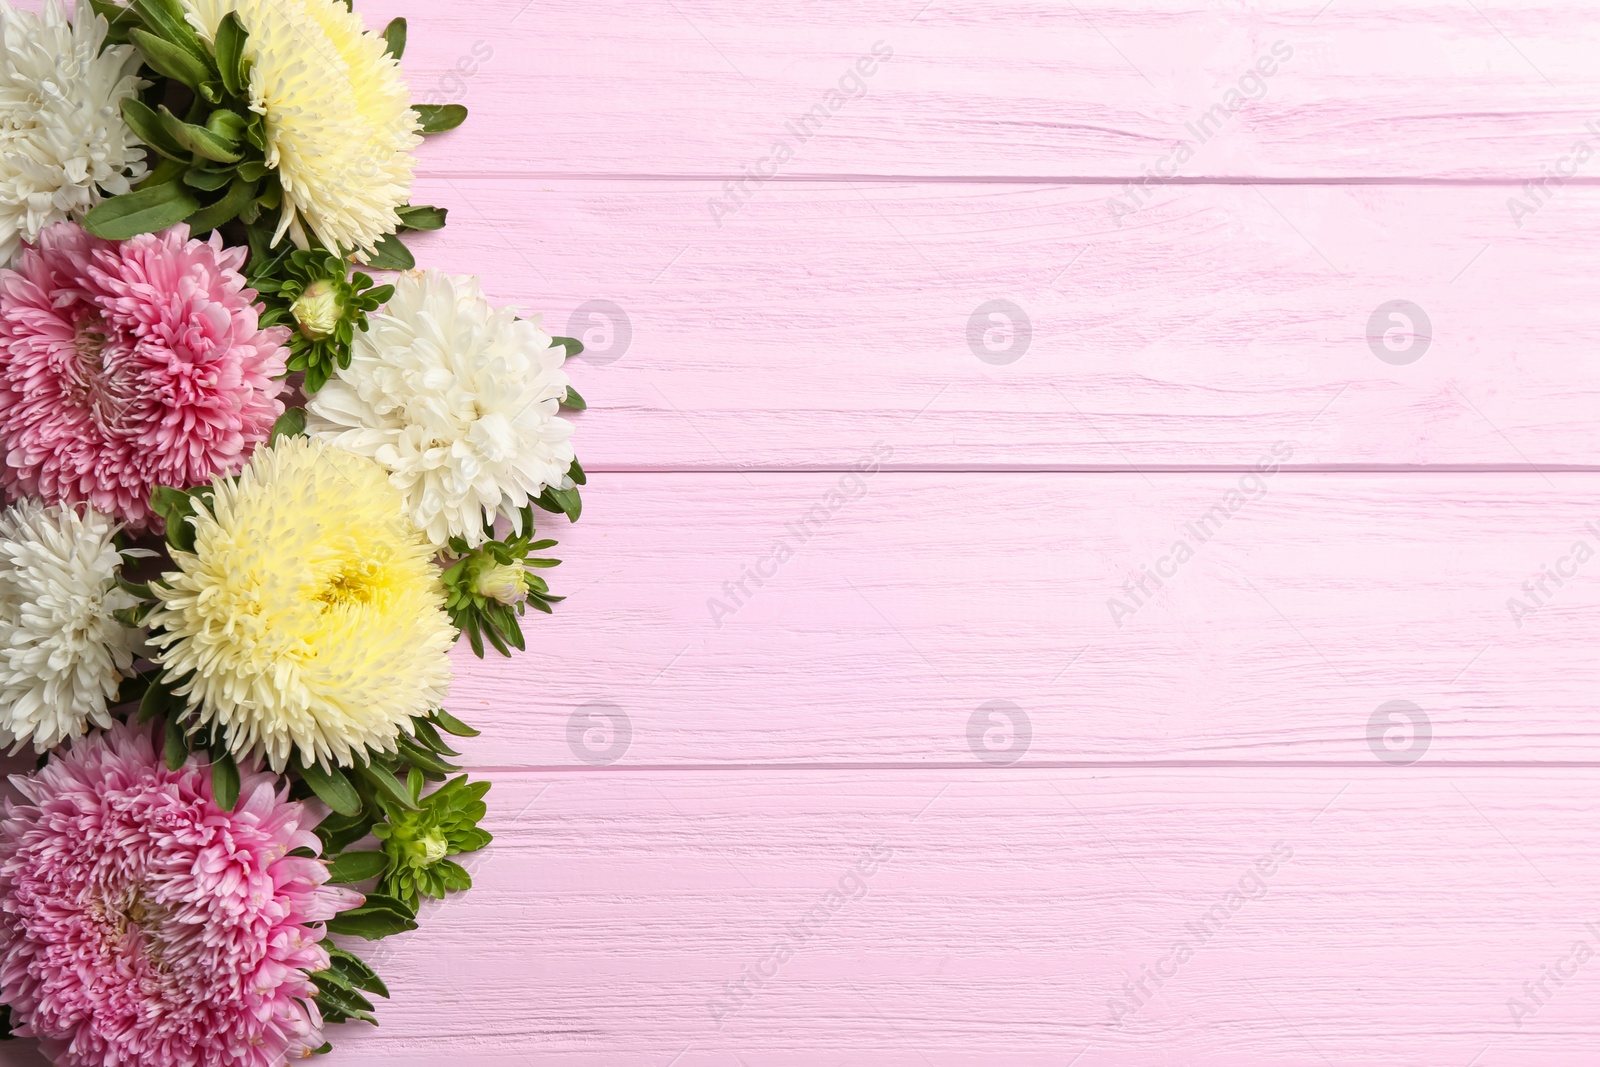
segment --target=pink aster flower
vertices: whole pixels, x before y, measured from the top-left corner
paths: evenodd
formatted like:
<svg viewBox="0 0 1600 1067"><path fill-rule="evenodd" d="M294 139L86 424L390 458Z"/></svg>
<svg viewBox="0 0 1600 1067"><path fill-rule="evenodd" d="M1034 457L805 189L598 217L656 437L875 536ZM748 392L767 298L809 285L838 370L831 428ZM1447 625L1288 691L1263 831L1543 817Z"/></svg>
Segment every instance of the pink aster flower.
<svg viewBox="0 0 1600 1067"><path fill-rule="evenodd" d="M260 328L255 298L240 272L247 250L189 238L186 224L116 243L93 237L74 222L62 222L43 230L36 246L25 246L13 270L0 270L0 449L5 453L0 482L11 499L34 495L51 503L83 501L140 529L151 524L148 495L156 485L188 487L237 472L283 410L279 377L285 373L287 327Z"/></svg>
<svg viewBox="0 0 1600 1067"><path fill-rule="evenodd" d="M41 771L11 780L31 803L7 803L0 834L0 998L10 1005L16 1034L40 1038L45 1054L59 1067L271 1067L321 1046L321 1020L307 974L329 966L319 923L362 901L358 893L328 885L324 861L288 855L298 847L319 848L307 806L288 800L274 775L246 770L236 810L225 813L212 799L209 768L193 760L170 772L146 733L120 725L58 751Z"/></svg>

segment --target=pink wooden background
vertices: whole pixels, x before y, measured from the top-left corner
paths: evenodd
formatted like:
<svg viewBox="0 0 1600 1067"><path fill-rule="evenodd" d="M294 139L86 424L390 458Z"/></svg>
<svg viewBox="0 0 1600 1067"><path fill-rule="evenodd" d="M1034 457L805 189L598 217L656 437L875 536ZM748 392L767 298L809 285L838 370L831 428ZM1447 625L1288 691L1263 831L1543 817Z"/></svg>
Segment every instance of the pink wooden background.
<svg viewBox="0 0 1600 1067"><path fill-rule="evenodd" d="M426 145L418 199L451 208L450 228L414 242L424 264L483 274L486 290L590 341L572 376L593 407L580 418L580 454L592 476L582 522L560 528L559 612L530 626L531 654L512 661L461 659L455 710L485 728L468 757L493 779L490 848L470 862L478 886L373 951L396 994L376 1028L335 1031L341 1067L1147 1065L1593 1065L1600 1046L1600 16L1581 0L809 0L369 1L368 24L409 16L408 74L418 99L468 104L469 125ZM1394 300L1422 309L1428 325L1382 340ZM1014 321L976 313L1008 301Z"/></svg>

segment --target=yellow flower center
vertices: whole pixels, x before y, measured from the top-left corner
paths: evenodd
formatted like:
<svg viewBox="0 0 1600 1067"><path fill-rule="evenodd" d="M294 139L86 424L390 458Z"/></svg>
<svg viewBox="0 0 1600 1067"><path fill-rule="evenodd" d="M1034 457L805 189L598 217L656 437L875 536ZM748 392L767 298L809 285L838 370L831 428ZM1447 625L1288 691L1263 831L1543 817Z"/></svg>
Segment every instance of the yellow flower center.
<svg viewBox="0 0 1600 1067"><path fill-rule="evenodd" d="M379 561L368 559L349 559L342 562L340 570L336 572L317 595L316 599L325 605L324 610L357 605L369 605L374 603L383 584L383 566Z"/></svg>

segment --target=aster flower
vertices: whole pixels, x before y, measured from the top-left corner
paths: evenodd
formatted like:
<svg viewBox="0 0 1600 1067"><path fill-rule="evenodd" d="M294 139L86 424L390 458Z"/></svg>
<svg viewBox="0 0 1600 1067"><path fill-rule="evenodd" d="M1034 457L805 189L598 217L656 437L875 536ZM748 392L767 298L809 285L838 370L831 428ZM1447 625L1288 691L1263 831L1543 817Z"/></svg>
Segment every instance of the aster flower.
<svg viewBox="0 0 1600 1067"><path fill-rule="evenodd" d="M248 34L243 55L249 66L248 96L251 109L265 117L265 160L276 171L285 197L274 244L287 230L302 248L308 245L303 223L328 247L372 253L379 240L399 227L398 209L410 199L414 162L411 152L421 141L419 115L412 110L397 60L387 52L383 37L366 32L361 19L339 0L182 0L190 22L205 39L212 40L225 15L234 11Z"/></svg>
<svg viewBox="0 0 1600 1067"><path fill-rule="evenodd" d="M188 487L237 470L281 413L286 327L260 328L254 297L239 272L247 251L189 238L186 225L120 242L101 241L69 221L49 228L20 256L15 270L0 270L0 446L6 458L0 481L12 499L25 494L51 502L84 501L138 529L150 524L149 493L157 485Z"/></svg>
<svg viewBox="0 0 1600 1067"><path fill-rule="evenodd" d="M352 764L371 750L394 752L397 738L442 701L451 676L447 653L457 635L443 609L444 595L431 547L409 523L400 494L373 461L303 437L286 437L256 452L237 481L216 480L210 500L199 499L192 517L194 550L171 552L177 568L151 587L161 604L148 619L159 660L172 678L190 678L176 689L201 724L218 727L235 756L263 750L274 769L282 770L296 751L306 765Z"/></svg>
<svg viewBox="0 0 1600 1067"><path fill-rule="evenodd" d="M227 812L212 797L208 770L193 759L169 771L145 733L120 725L72 744L35 774L11 779L27 803L7 802L0 837L0 993L9 1007L15 1034L39 1038L46 1055L60 1067L279 1067L287 1057L303 1057L323 1044L310 974L330 966L319 924L361 901L360 894L329 885L312 826L316 818L269 774L246 770L237 809Z"/></svg>
<svg viewBox="0 0 1600 1067"><path fill-rule="evenodd" d="M518 320L511 309L490 307L474 278L420 270L400 276L388 306L370 318L368 331L354 336L351 361L308 404L308 433L380 462L404 494L414 522L441 548L454 536L475 547L486 540L485 518L501 515L520 527L522 511L548 488L570 490L575 456L570 439L572 425L556 413L569 385L562 367L566 352L533 320Z"/></svg>
<svg viewBox="0 0 1600 1067"><path fill-rule="evenodd" d="M144 83L137 76L139 57L129 45L101 48L107 25L84 1L70 22L56 0L47 0L39 14L15 9L7 0L0 0L0 267L10 263L21 240L34 241L45 226L85 212L107 194L126 193L145 172L144 149L126 125L119 110L121 101L133 97Z"/></svg>
<svg viewBox="0 0 1600 1067"><path fill-rule="evenodd" d="M0 745L29 743L42 752L84 732L90 724L104 728L113 725L106 706L114 699L123 678L130 675L137 634L113 616L114 611L135 606L139 600L116 585L122 558L112 539L117 529L110 519L90 509L47 507L26 499L0 513Z"/></svg>

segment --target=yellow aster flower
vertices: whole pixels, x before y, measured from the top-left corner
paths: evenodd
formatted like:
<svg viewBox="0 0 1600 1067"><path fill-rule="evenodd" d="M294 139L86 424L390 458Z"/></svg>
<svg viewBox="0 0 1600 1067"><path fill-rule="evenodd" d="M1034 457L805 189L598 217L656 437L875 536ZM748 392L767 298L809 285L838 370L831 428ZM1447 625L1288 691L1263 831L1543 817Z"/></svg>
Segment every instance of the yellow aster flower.
<svg viewBox="0 0 1600 1067"><path fill-rule="evenodd" d="M282 770L295 750L308 761L348 764L365 748L392 751L397 734L410 731L410 720L440 705L450 683L449 649L457 636L443 608L444 594L430 543L409 523L403 498L377 463L328 445L297 436L257 450L237 481L218 479L210 506L196 505L194 552L172 551L178 569L152 585L162 605L150 618L159 661L173 677L193 676L177 690L205 724L216 723L236 756L261 750L275 770Z"/></svg>
<svg viewBox="0 0 1600 1067"><path fill-rule="evenodd" d="M397 230L397 208L410 200L414 161L410 151L421 141L418 116L411 108L398 62L387 53L382 36L366 32L362 20L338 0L182 0L190 21L209 40L228 11L235 11L249 35L244 54L251 64L249 89L252 109L266 116L266 162L277 170L284 192L283 214L275 241L287 230L305 247L302 219L327 246L371 252L378 239Z"/></svg>

